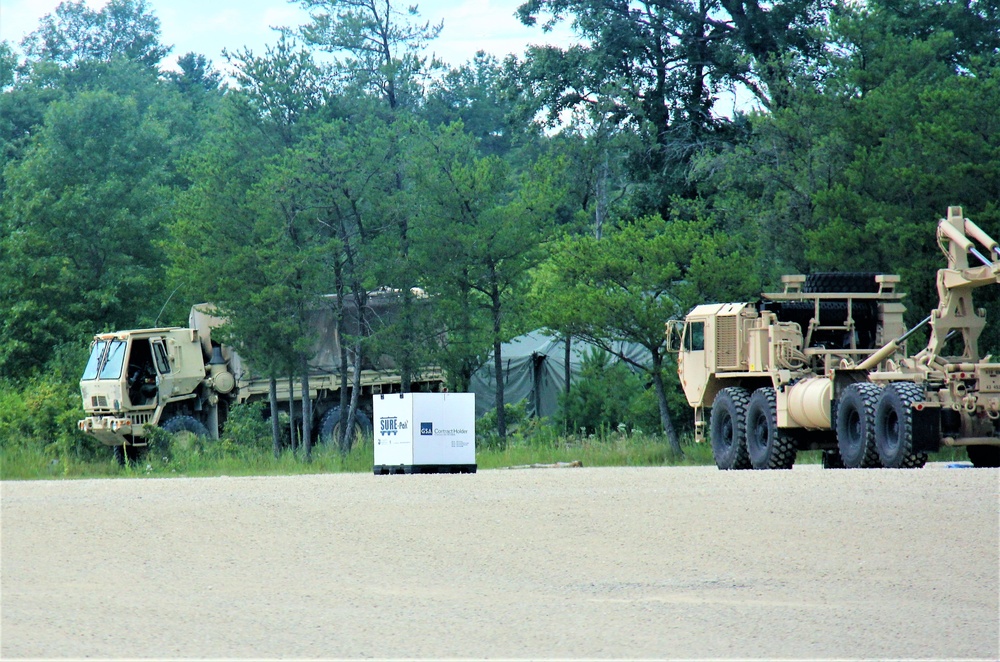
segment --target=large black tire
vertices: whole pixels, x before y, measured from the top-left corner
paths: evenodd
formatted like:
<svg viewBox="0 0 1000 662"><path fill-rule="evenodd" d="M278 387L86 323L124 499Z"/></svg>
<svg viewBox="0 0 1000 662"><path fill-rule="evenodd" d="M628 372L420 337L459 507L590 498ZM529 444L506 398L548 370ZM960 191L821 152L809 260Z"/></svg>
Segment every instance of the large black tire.
<svg viewBox="0 0 1000 662"><path fill-rule="evenodd" d="M876 272L822 272L807 275L802 288L803 293L871 293L878 292L879 285L875 280Z"/></svg>
<svg viewBox="0 0 1000 662"><path fill-rule="evenodd" d="M771 388L761 388L754 391L748 403L746 417L746 445L751 466L755 469L792 469L796 456L796 446L794 438L778 427L775 390Z"/></svg>
<svg viewBox="0 0 1000 662"><path fill-rule="evenodd" d="M334 407L325 414L320 424L318 438L320 443L330 446L334 446L340 443L341 431L341 423L344 416L340 407ZM353 434L349 435L346 446L339 449L344 453L348 452L360 435L372 435L373 429L371 421L364 412L359 409L355 412Z"/></svg>
<svg viewBox="0 0 1000 662"><path fill-rule="evenodd" d="M894 382L884 389L876 407L875 416L875 441L880 461L886 468L922 468L928 459L926 453L913 451L913 426L911 405L924 399L922 388L911 382Z"/></svg>
<svg viewBox="0 0 1000 662"><path fill-rule="evenodd" d="M878 385L866 382L851 384L844 392L837 405L836 430L839 453L846 468L872 468L881 466L875 440L875 412L882 390Z"/></svg>
<svg viewBox="0 0 1000 662"><path fill-rule="evenodd" d="M203 440L209 438L209 432L205 425L190 415L174 415L161 425L162 429L171 434L172 439L170 444L189 450L199 439ZM169 448L151 446L149 450L159 456L169 456L170 452Z"/></svg>
<svg viewBox="0 0 1000 662"><path fill-rule="evenodd" d="M1000 446L974 445L965 447L969 458L969 459L975 467L986 468L995 468L1000 467Z"/></svg>
<svg viewBox="0 0 1000 662"><path fill-rule="evenodd" d="M139 457L139 449L133 446L117 445L113 447L113 456L119 466L135 466Z"/></svg>
<svg viewBox="0 0 1000 662"><path fill-rule="evenodd" d="M720 470L743 470L751 467L746 445L746 412L750 397L746 389L739 387L729 387L719 392L713 402L710 421L710 436L714 459Z"/></svg>

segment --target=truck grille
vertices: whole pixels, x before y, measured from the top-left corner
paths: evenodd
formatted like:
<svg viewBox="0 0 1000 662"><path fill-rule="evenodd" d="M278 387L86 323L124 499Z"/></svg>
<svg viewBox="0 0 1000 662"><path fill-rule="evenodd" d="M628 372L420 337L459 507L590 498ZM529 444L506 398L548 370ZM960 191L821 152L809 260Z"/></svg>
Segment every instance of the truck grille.
<svg viewBox="0 0 1000 662"><path fill-rule="evenodd" d="M737 368L739 364L737 336L737 316L719 316L716 320L716 356L717 368L721 369L730 368Z"/></svg>
<svg viewBox="0 0 1000 662"><path fill-rule="evenodd" d="M91 400L92 408L96 409L99 408L107 408L108 404L106 396L92 396Z"/></svg>

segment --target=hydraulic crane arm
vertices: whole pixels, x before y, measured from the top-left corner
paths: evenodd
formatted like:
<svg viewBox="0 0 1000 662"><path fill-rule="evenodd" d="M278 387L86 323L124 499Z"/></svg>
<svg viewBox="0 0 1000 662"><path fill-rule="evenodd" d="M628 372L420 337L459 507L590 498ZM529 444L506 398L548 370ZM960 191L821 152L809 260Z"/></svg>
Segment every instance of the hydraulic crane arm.
<svg viewBox="0 0 1000 662"><path fill-rule="evenodd" d="M921 354L926 357L940 356L950 332L961 331L964 340L963 360L975 362L979 360L978 339L985 325L985 316L973 306L972 290L985 286L1000 283L1000 244L969 219L964 218L961 207L948 207L948 218L940 219L938 226L938 239L948 258L948 268L939 270L937 276L939 304L931 316L931 333L927 348ZM982 262L983 266L969 267L969 253ZM986 251L985 255L977 249L975 241Z"/></svg>

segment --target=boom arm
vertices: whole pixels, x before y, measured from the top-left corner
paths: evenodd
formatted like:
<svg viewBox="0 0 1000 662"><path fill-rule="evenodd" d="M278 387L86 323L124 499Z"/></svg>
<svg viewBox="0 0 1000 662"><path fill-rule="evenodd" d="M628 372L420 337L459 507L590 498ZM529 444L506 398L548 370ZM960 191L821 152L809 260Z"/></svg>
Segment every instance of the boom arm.
<svg viewBox="0 0 1000 662"><path fill-rule="evenodd" d="M936 278L940 304L930 317L931 331L928 346L921 354L925 356L939 356L943 350L948 336L954 331L961 331L964 341L963 360L974 362L979 361L978 340L985 325L985 317L973 307L972 290L983 286L1000 283L1000 244L969 219L963 218L962 207L948 207L948 217L940 220L938 226L938 238L948 257L948 268L939 270ZM985 265L973 268L969 266L968 256L970 252ZM985 256L977 249L972 239L978 242L986 251Z"/></svg>

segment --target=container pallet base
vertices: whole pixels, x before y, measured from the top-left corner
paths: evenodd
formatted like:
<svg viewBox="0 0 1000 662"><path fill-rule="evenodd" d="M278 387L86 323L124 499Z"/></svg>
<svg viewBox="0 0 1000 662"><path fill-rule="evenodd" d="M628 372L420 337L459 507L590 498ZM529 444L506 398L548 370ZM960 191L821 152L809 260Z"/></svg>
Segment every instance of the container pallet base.
<svg viewBox="0 0 1000 662"><path fill-rule="evenodd" d="M476 463L467 465L377 465L373 466L373 474L378 475L403 474L468 473L476 473L477 467Z"/></svg>

